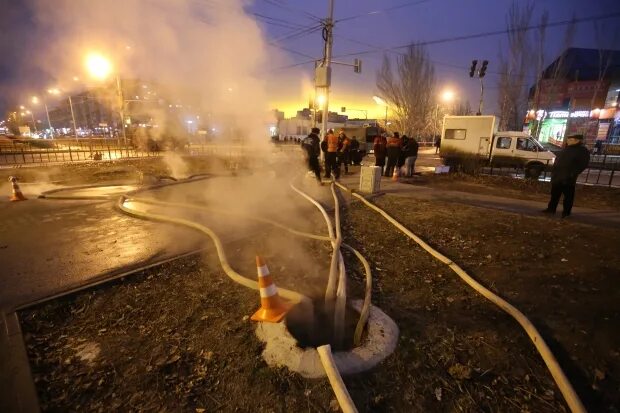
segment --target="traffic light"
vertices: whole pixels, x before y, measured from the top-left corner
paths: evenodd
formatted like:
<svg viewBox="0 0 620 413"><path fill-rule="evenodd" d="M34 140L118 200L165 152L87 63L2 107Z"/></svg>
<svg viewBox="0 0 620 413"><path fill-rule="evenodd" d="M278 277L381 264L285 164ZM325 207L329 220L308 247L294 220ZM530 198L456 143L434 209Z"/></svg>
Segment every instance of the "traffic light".
<svg viewBox="0 0 620 413"><path fill-rule="evenodd" d="M469 75L473 78L474 76L478 60L472 60L472 64L471 66Z"/></svg>
<svg viewBox="0 0 620 413"><path fill-rule="evenodd" d="M362 61L359 59L354 59L354 72L357 73L361 73L362 69Z"/></svg>
<svg viewBox="0 0 620 413"><path fill-rule="evenodd" d="M483 78L485 76L488 63L488 60L484 60L478 74L479 78Z"/></svg>

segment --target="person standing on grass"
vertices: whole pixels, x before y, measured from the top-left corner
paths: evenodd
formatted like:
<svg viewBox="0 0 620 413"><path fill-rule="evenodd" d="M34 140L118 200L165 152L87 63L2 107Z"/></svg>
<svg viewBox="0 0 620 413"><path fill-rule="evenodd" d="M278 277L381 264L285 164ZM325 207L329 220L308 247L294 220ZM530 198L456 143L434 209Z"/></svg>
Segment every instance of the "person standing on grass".
<svg viewBox="0 0 620 413"><path fill-rule="evenodd" d="M590 158L590 154L588 150L583 144L583 135L577 134L566 137L567 146L557 155L553 166L551 180L551 195L550 200L546 209L542 213L555 214L560 197L564 195L563 204L562 218L570 217L574 199L577 177L587 168Z"/></svg>
<svg viewBox="0 0 620 413"><path fill-rule="evenodd" d="M407 146L405 152L405 176L410 177L414 176L415 170L415 164L417 157L418 153L419 145L416 139L412 137L413 138L409 138Z"/></svg>
<svg viewBox="0 0 620 413"><path fill-rule="evenodd" d="M400 136L398 132L394 132L393 136L388 139L387 146L387 156L388 160L384 176L388 177L392 176L394 170L397 166L398 160L401 153L402 142Z"/></svg>
<svg viewBox="0 0 620 413"><path fill-rule="evenodd" d="M318 135L320 133L320 129L315 127L311 129L311 133L301 142L301 146L304 151L308 166L308 169L314 173L319 184L321 183L320 168L319 160L320 152L320 139Z"/></svg>

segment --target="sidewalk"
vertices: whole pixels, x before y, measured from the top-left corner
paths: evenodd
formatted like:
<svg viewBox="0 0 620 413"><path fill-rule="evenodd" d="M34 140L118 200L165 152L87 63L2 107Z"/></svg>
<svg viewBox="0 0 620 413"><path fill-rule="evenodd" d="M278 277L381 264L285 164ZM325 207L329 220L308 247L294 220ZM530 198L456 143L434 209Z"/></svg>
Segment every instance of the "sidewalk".
<svg viewBox="0 0 620 413"><path fill-rule="evenodd" d="M457 203L479 207L550 219L560 219L561 205L558 213L554 216L549 216L540 212L547 207L546 202L542 202L512 198L439 189L426 186L408 184L399 182L395 183L384 177L381 181L381 193L392 196L423 200ZM620 228L620 212L611 210L603 210L578 207L574 207L571 216L566 219L572 222L596 226ZM342 176L341 183L353 189L357 189L359 185L359 174Z"/></svg>

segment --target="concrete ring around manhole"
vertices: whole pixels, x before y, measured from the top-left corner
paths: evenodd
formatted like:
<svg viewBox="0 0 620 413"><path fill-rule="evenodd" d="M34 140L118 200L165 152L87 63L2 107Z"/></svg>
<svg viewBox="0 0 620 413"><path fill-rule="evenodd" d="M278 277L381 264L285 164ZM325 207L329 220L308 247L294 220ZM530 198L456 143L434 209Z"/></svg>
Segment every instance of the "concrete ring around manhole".
<svg viewBox="0 0 620 413"><path fill-rule="evenodd" d="M362 372L373 368L390 355L395 349L398 341L399 333L398 327L394 321L377 307L371 305L367 324L368 334L360 346L344 352L335 352L333 356L339 371L343 376ZM287 329L285 322L279 323L268 323L260 322L256 329L256 334L259 339L266 344L263 357L270 367L286 367L290 370L298 373L306 378L318 378L326 376L316 348L300 348L296 340ZM360 299L350 302L352 308L360 312L363 303Z"/></svg>

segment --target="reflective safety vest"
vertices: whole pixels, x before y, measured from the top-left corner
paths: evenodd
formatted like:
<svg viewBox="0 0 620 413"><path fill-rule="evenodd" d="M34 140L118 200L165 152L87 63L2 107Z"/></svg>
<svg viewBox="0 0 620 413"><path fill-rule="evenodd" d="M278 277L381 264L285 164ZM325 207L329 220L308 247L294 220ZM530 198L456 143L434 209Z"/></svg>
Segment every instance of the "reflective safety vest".
<svg viewBox="0 0 620 413"><path fill-rule="evenodd" d="M392 137L391 136L388 140L387 145L389 147L400 147L402 146L400 138Z"/></svg>
<svg viewBox="0 0 620 413"><path fill-rule="evenodd" d="M338 137L334 134L329 134L326 136L327 144L327 152L337 152L338 150L339 142Z"/></svg>

